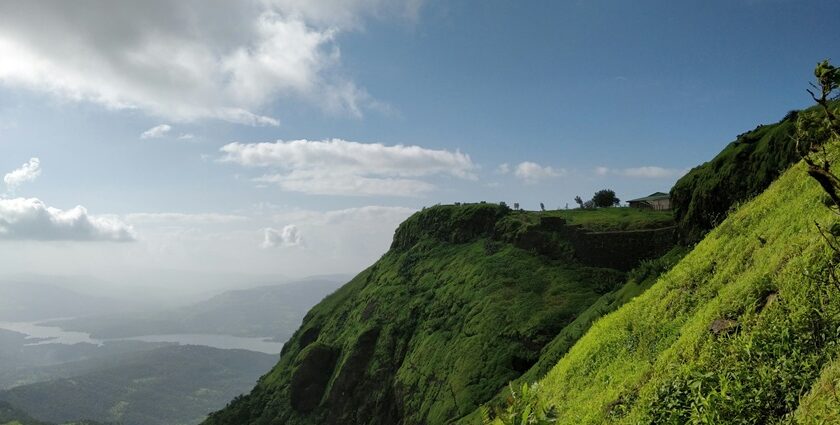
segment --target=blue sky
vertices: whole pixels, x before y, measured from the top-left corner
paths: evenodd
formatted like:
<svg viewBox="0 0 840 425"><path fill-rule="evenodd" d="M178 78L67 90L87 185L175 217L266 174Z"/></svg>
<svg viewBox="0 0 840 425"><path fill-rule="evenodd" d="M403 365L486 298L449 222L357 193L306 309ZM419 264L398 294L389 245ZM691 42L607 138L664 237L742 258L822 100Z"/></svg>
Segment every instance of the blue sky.
<svg viewBox="0 0 840 425"><path fill-rule="evenodd" d="M0 251L14 272L91 274L117 280L128 270L165 269L295 275L359 271L386 250L395 226L415 209L440 202L489 200L555 208L605 187L614 188L623 200L670 188L682 172L710 158L739 133L782 117L788 110L809 106L805 89L816 60L838 57L837 1L747 0L666 2L662 1L502 1L466 2L357 0L349 1L256 0L252 2L120 2L100 3L5 2L0 12L0 174L17 172L0 199ZM37 171L20 167L38 157Z"/></svg>

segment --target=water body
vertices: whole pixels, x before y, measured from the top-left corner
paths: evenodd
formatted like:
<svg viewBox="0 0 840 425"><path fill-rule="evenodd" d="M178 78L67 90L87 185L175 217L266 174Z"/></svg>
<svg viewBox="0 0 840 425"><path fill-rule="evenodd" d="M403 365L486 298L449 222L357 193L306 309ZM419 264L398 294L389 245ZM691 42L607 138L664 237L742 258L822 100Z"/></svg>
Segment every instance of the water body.
<svg viewBox="0 0 840 425"><path fill-rule="evenodd" d="M263 338L251 337L241 337L229 335L201 334L149 335L116 339L98 339L85 332L66 331L59 327L42 325L38 322L0 322L0 329L5 329L27 335L33 342L26 345L51 344L49 343L68 344L87 343L101 346L104 342L127 340L150 342L170 342L185 345L200 345L223 349L241 349L255 351L270 354L279 354L284 344Z"/></svg>
<svg viewBox="0 0 840 425"><path fill-rule="evenodd" d="M173 334L171 335L150 335L126 338L122 340L131 340L149 342L175 342L184 345L200 345L223 349L242 349L272 354L279 354L284 344L266 339L253 337L240 337L229 335L207 334Z"/></svg>

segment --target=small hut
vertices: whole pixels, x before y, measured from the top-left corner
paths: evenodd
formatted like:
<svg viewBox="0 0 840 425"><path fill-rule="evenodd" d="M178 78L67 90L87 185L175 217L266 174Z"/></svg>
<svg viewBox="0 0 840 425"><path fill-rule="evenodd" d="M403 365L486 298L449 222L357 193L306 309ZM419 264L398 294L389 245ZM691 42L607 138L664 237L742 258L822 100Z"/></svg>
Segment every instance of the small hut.
<svg viewBox="0 0 840 425"><path fill-rule="evenodd" d="M651 209L659 211L662 210L671 210L670 195L662 192L656 192L648 196L641 198L630 200L628 202L629 207L643 209Z"/></svg>

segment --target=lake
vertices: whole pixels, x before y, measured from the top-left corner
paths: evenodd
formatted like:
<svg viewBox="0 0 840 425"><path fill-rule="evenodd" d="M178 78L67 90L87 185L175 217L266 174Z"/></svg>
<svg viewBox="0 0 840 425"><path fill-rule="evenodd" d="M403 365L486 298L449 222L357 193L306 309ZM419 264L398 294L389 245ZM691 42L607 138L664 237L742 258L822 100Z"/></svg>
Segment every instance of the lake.
<svg viewBox="0 0 840 425"><path fill-rule="evenodd" d="M21 333L35 340L31 345L55 343L62 344L70 344L85 343L101 345L105 342L127 340L150 342L170 342L185 345L200 345L223 349L241 349L255 351L270 354L279 354L284 344L263 338L210 334L189 334L151 335L114 339L102 339L92 338L90 334L83 332L67 331L58 327L41 325L40 322L0 322L0 328Z"/></svg>

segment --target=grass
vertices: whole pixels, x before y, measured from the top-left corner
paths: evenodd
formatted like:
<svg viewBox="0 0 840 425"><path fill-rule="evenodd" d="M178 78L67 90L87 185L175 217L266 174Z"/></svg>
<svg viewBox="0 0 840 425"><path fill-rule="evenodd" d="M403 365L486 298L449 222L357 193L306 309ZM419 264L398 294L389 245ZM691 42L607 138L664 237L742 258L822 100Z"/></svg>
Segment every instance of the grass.
<svg viewBox="0 0 840 425"><path fill-rule="evenodd" d="M821 204L821 190L806 176L802 165L791 168L765 192L736 210L647 291L595 323L539 383L541 403L556 407L561 424L643 423L682 424L721 423L819 423L816 418L835 419L840 406L833 390L840 374L834 361L840 324L840 291L808 277L824 271L830 256L813 223L831 224L837 218ZM709 328L716 320L731 320L734 325L727 331L715 335Z"/></svg>
<svg viewBox="0 0 840 425"><path fill-rule="evenodd" d="M659 259L644 261L637 267L629 272L627 281L616 290L602 296L566 326L542 349L539 359L529 370L513 381L486 404L492 411L504 409L510 397L510 388L520 388L524 385L535 382L546 375L560 359L564 356L577 340L581 338L597 320L620 307L641 294L656 282L657 278L672 267L691 250L687 247L677 246ZM477 410L458 421L463 424L475 424L480 423L481 411Z"/></svg>
<svg viewBox="0 0 840 425"><path fill-rule="evenodd" d="M676 225L671 211L657 211L625 207L612 207L610 208L586 209L550 210L541 212L531 211L516 211L506 216L504 220L529 225L533 225L539 223L541 217L560 217L566 220L567 224L579 226L586 230L596 232L656 229Z"/></svg>

